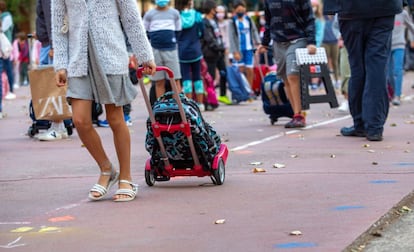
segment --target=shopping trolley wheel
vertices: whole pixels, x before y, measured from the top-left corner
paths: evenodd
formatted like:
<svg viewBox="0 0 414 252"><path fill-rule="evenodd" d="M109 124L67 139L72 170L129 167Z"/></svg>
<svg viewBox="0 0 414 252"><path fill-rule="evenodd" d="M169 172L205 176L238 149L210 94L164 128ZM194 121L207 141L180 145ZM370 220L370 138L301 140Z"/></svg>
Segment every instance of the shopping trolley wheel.
<svg viewBox="0 0 414 252"><path fill-rule="evenodd" d="M211 178L212 182L216 185L221 185L224 183L225 177L225 166L224 162L222 158L220 158L217 169L214 169L212 172L212 174Z"/></svg>
<svg viewBox="0 0 414 252"><path fill-rule="evenodd" d="M39 131L39 130L32 126L30 126L28 130L28 136L30 137L34 137Z"/></svg>
<svg viewBox="0 0 414 252"><path fill-rule="evenodd" d="M145 180L148 186L153 186L155 184L155 180L154 171L152 170L145 170Z"/></svg>
<svg viewBox="0 0 414 252"><path fill-rule="evenodd" d="M68 135L71 136L73 133L73 127L72 126L68 126L66 127Z"/></svg>

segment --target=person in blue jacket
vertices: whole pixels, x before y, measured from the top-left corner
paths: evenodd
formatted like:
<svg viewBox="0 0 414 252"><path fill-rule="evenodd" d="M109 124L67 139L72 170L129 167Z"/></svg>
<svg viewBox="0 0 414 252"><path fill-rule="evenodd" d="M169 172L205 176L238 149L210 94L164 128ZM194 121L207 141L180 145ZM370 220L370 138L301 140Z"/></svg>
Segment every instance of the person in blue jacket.
<svg viewBox="0 0 414 252"><path fill-rule="evenodd" d="M175 2L175 7L180 13L181 18L182 30L179 34L177 39L178 45L179 57L182 80L182 89L186 96L193 99L193 92L196 96L195 100L198 104L201 111L206 110L203 103L204 97L204 87L201 75L201 60L203 57L200 40L203 36L203 19L201 13L197 11L192 7L193 5L192 0L179 0Z"/></svg>
<svg viewBox="0 0 414 252"><path fill-rule="evenodd" d="M334 0L324 0L324 14L330 15L338 13L340 29L344 42L349 54L349 61L351 69L351 75L348 88L349 104L350 112L353 119L353 125L350 127L345 127L341 128L340 133L344 136L366 137L370 141L382 141L384 126L388 114L389 104L386 83L387 62L390 55L391 40L395 14L401 13L402 9L403 0L348 0L344 1Z"/></svg>

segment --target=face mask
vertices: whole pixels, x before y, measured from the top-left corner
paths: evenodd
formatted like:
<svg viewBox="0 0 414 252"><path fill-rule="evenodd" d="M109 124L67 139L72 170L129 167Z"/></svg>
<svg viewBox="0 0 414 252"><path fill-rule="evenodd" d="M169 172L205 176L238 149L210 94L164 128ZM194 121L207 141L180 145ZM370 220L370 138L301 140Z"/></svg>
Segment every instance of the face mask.
<svg viewBox="0 0 414 252"><path fill-rule="evenodd" d="M312 8L314 13L317 11L317 7L314 7Z"/></svg>
<svg viewBox="0 0 414 252"><path fill-rule="evenodd" d="M168 5L169 1L170 0L156 0L155 2L157 6L162 7L160 8L165 7Z"/></svg>
<svg viewBox="0 0 414 252"><path fill-rule="evenodd" d="M266 23L266 21L262 19L260 21L260 25L264 26Z"/></svg>
<svg viewBox="0 0 414 252"><path fill-rule="evenodd" d="M216 13L216 16L218 20L223 20L225 15L224 13Z"/></svg>
<svg viewBox="0 0 414 252"><path fill-rule="evenodd" d="M244 12L237 12L236 14L238 18L242 18L244 16Z"/></svg>

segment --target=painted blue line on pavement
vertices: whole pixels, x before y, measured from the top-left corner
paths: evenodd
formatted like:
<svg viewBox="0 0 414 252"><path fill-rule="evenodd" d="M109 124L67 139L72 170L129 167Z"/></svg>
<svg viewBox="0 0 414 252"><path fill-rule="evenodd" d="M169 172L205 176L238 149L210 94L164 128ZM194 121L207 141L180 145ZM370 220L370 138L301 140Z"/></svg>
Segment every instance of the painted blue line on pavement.
<svg viewBox="0 0 414 252"><path fill-rule="evenodd" d="M356 205L345 205L343 206L338 206L333 208L333 210L338 211L343 211L356 209L360 209L365 208L364 206Z"/></svg>
<svg viewBox="0 0 414 252"><path fill-rule="evenodd" d="M398 182L395 180L373 180L369 182L372 184L394 184Z"/></svg>
<svg viewBox="0 0 414 252"><path fill-rule="evenodd" d="M414 162L398 162L400 163L396 163L396 165L401 166L414 166Z"/></svg>
<svg viewBox="0 0 414 252"><path fill-rule="evenodd" d="M275 243L274 248L286 249L299 248L307 248L319 246L315 243L311 242L290 242L292 243L286 243L276 244Z"/></svg>

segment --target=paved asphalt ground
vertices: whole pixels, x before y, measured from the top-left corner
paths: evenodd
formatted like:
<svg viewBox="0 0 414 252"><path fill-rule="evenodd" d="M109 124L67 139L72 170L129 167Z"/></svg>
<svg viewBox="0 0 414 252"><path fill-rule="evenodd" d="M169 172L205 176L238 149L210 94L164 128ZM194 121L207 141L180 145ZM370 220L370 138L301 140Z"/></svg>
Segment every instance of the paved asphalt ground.
<svg viewBox="0 0 414 252"><path fill-rule="evenodd" d="M404 101L401 107L391 107L382 142L369 142L363 138L348 138L339 136L339 127L352 125L350 116L329 108L328 104L312 104L307 117L308 127L302 130L286 130L283 126L287 119L282 119L272 126L262 110L260 100L233 106L220 106L216 111L203 113L206 120L212 123L230 150L229 158L226 167L226 182L220 186L213 186L209 177L180 177L167 182L158 182L152 187L146 186L144 178L144 165L148 155L144 148L146 111L141 94L133 103L131 135L132 139L132 162L133 180L141 186L136 200L128 203L115 203L110 200L115 188L100 202L88 202L87 193L98 177L98 169L82 145L75 131L69 139L53 142L40 142L25 135L31 123L28 113L30 94L28 86L16 90L17 99L3 102L6 118L0 121L0 251L192 251L319 251L403 251L414 251L414 205L413 197L414 179L414 89L409 88L414 81L414 72L405 75ZM113 162L117 163L110 129L97 128ZM254 168L262 168L265 172L253 172ZM273 168L274 164L284 165L284 168ZM214 224L218 220L224 220L222 224Z"/></svg>

